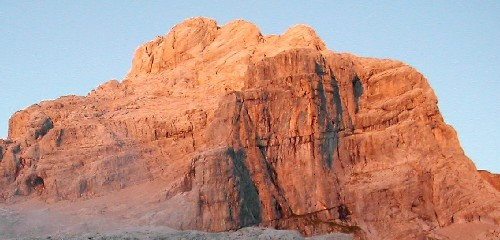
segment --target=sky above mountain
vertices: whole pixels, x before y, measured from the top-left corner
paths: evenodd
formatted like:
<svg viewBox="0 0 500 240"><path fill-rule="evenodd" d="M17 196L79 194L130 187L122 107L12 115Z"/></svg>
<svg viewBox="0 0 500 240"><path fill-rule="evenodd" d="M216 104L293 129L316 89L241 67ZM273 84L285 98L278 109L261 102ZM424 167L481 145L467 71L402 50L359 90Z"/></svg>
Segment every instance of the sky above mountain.
<svg viewBox="0 0 500 240"><path fill-rule="evenodd" d="M455 128L465 152L476 164L478 168L500 173L500 163L497 156L500 139L500 127L497 121L500 111L499 84L500 68L500 27L500 1L482 1L478 3L459 1L451 3L428 1L408 2L404 1L337 3L329 1L310 1L299 4L282 1L254 1L248 4L232 1L167 1L148 3L140 1L123 1L35 2L0 1L0 55L0 138L7 137L8 118L15 112L37 102L71 94L84 95L100 84L111 79L121 80L129 70L134 49L158 35L164 35L176 24L192 16L203 16L215 19L221 25L235 19L245 19L259 26L263 34L281 34L289 27L300 23L310 25L324 41L328 48L336 52L349 52L362 56L397 59L415 67L426 76L438 96L440 109L446 121Z"/></svg>

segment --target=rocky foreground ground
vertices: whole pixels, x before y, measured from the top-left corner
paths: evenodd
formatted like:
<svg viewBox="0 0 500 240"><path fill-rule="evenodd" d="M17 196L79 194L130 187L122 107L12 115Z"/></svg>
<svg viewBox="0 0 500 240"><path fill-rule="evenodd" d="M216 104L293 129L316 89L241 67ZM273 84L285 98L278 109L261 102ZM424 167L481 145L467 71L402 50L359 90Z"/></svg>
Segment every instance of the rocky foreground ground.
<svg viewBox="0 0 500 240"><path fill-rule="evenodd" d="M258 240L274 240L272 239L295 240L309 239L314 240L353 240L352 235L339 233L334 233L313 237L305 238L297 230L278 230L265 228L249 227L229 232L213 233L189 230L177 230L166 227L125 227L110 223L103 219L95 218L93 222L74 224L75 223L67 224L73 220L71 216L65 216L45 210L21 213L0 207L0 239L47 240L71 239L80 240L117 240L121 239L156 240L168 239L177 240ZM27 230L25 226L31 226Z"/></svg>

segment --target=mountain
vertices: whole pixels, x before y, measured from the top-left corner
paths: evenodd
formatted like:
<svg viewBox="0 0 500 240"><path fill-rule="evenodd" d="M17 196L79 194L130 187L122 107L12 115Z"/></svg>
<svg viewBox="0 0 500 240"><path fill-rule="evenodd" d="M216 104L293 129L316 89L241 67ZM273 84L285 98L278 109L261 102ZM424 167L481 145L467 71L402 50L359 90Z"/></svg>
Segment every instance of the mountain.
<svg viewBox="0 0 500 240"><path fill-rule="evenodd" d="M368 58L330 51L312 29L304 25L293 26L281 35L263 36L255 25L238 19L220 27L213 19L191 18L177 25L165 36L156 38L136 49L130 72L122 81L111 80L84 96L67 96L51 101L45 101L15 113L10 120L8 139L0 141L0 200L5 208L23 211L42 209L72 216L65 222L68 232L84 231L83 222L88 229L104 229L103 224L95 224L97 219L122 226L159 226L217 232L234 230L249 226L298 230L306 236L337 232L348 233L358 239L398 239L497 238L500 233L500 192L480 176L471 160L465 156L453 128L444 122L437 106L437 98L423 75L410 66L394 60ZM468 233L455 236L455 228ZM49 233L52 228L44 226L44 233Z"/></svg>

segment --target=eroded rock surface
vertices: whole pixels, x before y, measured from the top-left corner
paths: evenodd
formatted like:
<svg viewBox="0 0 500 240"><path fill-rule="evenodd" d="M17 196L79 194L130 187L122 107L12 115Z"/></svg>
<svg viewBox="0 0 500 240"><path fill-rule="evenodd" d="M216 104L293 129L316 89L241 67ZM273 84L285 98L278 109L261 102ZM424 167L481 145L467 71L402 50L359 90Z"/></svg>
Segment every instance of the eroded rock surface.
<svg viewBox="0 0 500 240"><path fill-rule="evenodd" d="M500 174L491 173L491 172L484 170L479 170L480 175L487 181L496 189L499 191L500 191Z"/></svg>
<svg viewBox="0 0 500 240"><path fill-rule="evenodd" d="M164 37L158 37L137 49L130 72L122 82L109 81L85 96L68 96L34 105L13 115L10 121L9 140L0 141L0 200L12 203L35 197L56 205L66 199L77 203L105 198L115 192L124 192L123 198L138 198L137 202L114 199L122 206L108 212L129 222L217 232L237 229L248 226L260 226L281 229L296 229L308 236L334 232L348 233L363 239L415 239L424 237L447 238L435 231L455 224L480 223L498 228L500 221L500 193L480 176L471 160L464 155L453 128L445 123L437 107L437 99L426 79L412 67L398 61L360 57L329 51L311 28L303 25L294 26L281 35L263 36L255 25L238 19L220 27L212 19L192 18L176 26ZM142 198L128 188L153 184L142 207L134 205Z"/></svg>

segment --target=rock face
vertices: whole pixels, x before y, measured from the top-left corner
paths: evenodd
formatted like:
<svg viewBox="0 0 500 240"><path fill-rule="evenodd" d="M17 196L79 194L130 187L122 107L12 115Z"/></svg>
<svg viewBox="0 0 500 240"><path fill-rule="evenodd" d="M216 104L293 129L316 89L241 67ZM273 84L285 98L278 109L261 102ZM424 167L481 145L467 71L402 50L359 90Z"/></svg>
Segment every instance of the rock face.
<svg viewBox="0 0 500 240"><path fill-rule="evenodd" d="M413 68L398 61L366 58L331 52L310 27L300 25L294 26L281 35L263 36L255 25L238 19L220 27L212 19L192 18L176 26L164 37L158 37L137 49L130 72L122 82L109 81L85 96L68 96L34 105L13 115L10 121L9 140L0 141L0 201L15 202L33 196L54 204L62 200L82 201L150 182L162 183L152 191L150 205L162 208L142 212L145 224L164 225L180 229L195 229L209 231L227 231L255 225L280 229L296 229L309 236L333 232L353 233L357 238L376 239L415 239L430 236L440 238L434 231L454 224L476 222L498 226L500 222L500 193L480 176L472 162L465 156L452 127L444 123L437 106L437 99L425 78ZM133 211L134 205L128 204L127 211Z"/></svg>
<svg viewBox="0 0 500 240"><path fill-rule="evenodd" d="M499 191L500 191L500 174L495 174L485 170L479 170L480 175L487 181L496 189Z"/></svg>

